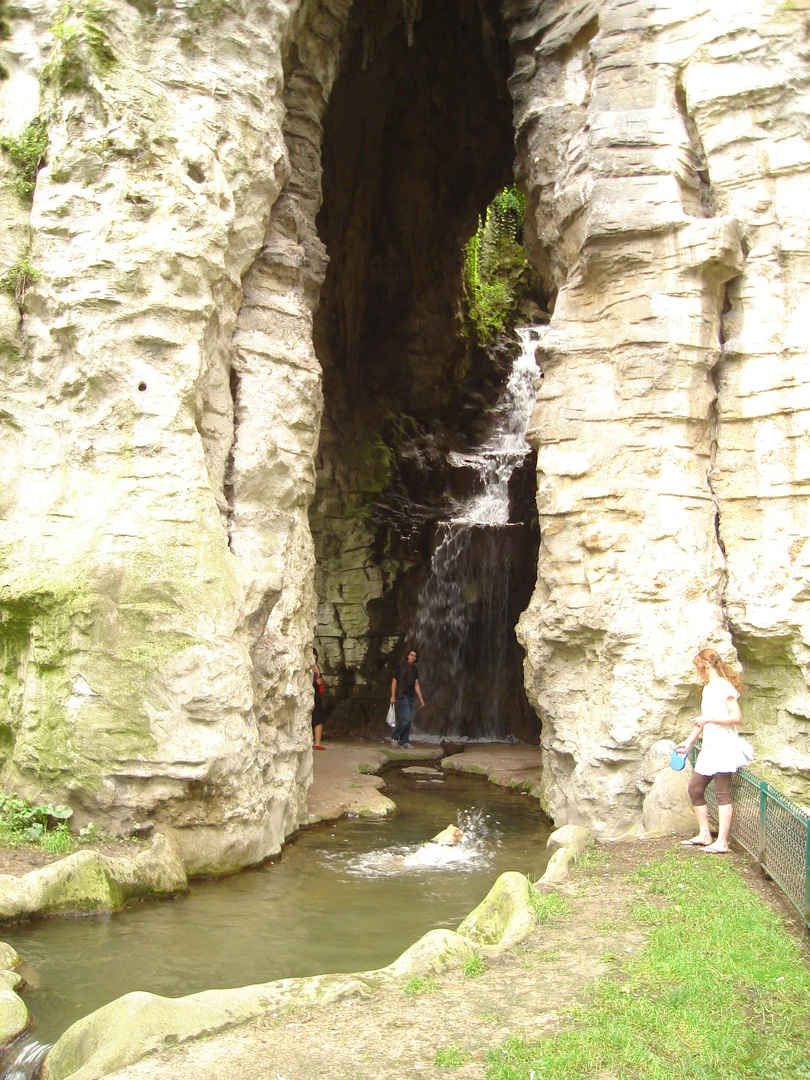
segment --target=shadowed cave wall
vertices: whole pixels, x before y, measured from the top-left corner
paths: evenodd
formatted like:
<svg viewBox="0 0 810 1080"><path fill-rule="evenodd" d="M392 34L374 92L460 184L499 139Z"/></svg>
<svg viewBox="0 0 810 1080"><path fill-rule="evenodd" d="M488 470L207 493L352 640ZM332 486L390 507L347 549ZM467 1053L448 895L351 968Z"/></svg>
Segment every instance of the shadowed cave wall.
<svg viewBox="0 0 810 1080"><path fill-rule="evenodd" d="M474 445L518 347L511 339L484 350L464 330L461 305L463 247L495 192L512 181L513 146L512 105L506 88L510 58L497 4L458 1L429 7L409 28L398 0L385 4L358 3L351 13L341 67L323 124L323 206L316 225L330 258L314 329L315 348L324 372L324 413L318 461L318 484L310 515L316 554L317 642L326 677L327 730L333 733L381 734L392 665L413 623L419 587L426 579L436 522L448 496L448 452ZM531 459L515 482L514 511L531 522L513 556L516 570L509 603L512 626L528 602L535 580L537 538L534 505L534 464ZM507 705L509 731L521 738L537 738L540 728L523 691L522 650L511 642Z"/></svg>

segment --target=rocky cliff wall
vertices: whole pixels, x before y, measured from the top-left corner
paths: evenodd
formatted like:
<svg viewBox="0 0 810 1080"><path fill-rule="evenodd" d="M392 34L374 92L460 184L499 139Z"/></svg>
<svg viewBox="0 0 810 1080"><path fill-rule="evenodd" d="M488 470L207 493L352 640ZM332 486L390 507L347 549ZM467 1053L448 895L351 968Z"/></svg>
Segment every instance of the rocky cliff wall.
<svg viewBox="0 0 810 1080"><path fill-rule="evenodd" d="M36 115L47 124L48 148L31 203L9 189L16 173L5 155L3 266L35 268L25 296L2 296L3 389L0 608L4 782L30 795L70 799L81 816L118 831L150 818L175 829L190 870L222 870L267 857L299 822L311 773L309 653L313 605L313 555L307 522L321 409L320 371L311 348L312 311L325 260L313 228L319 200L317 153L321 115L337 66L337 38L349 5L312 3L220 4L202 2L185 5L43 4L14 11L4 52L9 77L1 83L4 137L18 137Z"/></svg>
<svg viewBox="0 0 810 1080"><path fill-rule="evenodd" d="M695 0L581 3L508 5L516 67L512 81L520 174L529 194L533 257L557 298L553 319L541 345L543 380L533 421L542 540L536 593L520 624L528 693L544 721L546 799L556 822L583 822L609 833L635 829L648 782L645 758L656 738L683 736L698 702L691 656L709 643L742 661L750 696L743 701L744 726L782 788L808 799L808 611L807 306L808 212L804 197L810 151L803 103L809 87L807 4L749 2L721 12Z"/></svg>
<svg viewBox="0 0 810 1080"><path fill-rule="evenodd" d="M432 405L451 416L457 406L445 385L462 351L446 341L433 357L430 325L455 333L448 285L464 220L501 173L490 161L467 202L463 158L432 154L429 182L407 173L407 144L381 187L378 242L347 246L328 304L339 330L312 334L327 260L315 226L321 199L321 129L345 50L350 1L41 2L0 10L0 170L0 272L6 290L0 297L0 738L4 783L30 795L71 801L77 817L120 832L148 819L174 830L190 870L223 870L271 855L299 821L311 773L309 653L315 607L313 546L306 514L315 489L322 397L319 359L338 387L390 388L404 414L415 380L430 386ZM742 659L751 693L743 708L761 759L785 787L803 798L810 759L807 633L807 174L810 152L803 111L808 89L807 1L745 0L721 16L699 0L507 1L518 172L530 200L525 237L555 309L541 347L544 376L533 423L542 536L537 591L521 622L528 693L543 721L546 801L557 822L581 821L611 834L636 828L649 782L648 751L661 736L680 734L697 702L690 656L709 642ZM386 321L409 290L402 266L388 278L373 253L398 251L397 231L413 265L436 266L445 305L437 319L427 293L402 322L408 355L388 350ZM363 452L363 478L354 477L340 406L322 448L322 477L346 473L345 489L315 509L321 521L375 495L376 467ZM377 551L365 509L357 528L363 575L381 595L408 558ZM37 117L47 129L47 147L30 194L11 149ZM480 4L457 0L462 39L477 39L490 75L494 43ZM416 188L417 200L455 208L440 252L441 222L399 212ZM342 572L359 568L344 521L322 547ZM419 34L419 4L385 7L407 41ZM334 248L354 197L351 167L327 236ZM352 32L367 64L381 39L364 20ZM363 597L357 609L358 640L375 624ZM330 581L323 581L322 625L332 627ZM383 289L369 309L363 293L372 280ZM427 96L427 118L447 104ZM461 162L449 185L442 165ZM392 640L387 613L379 639Z"/></svg>
<svg viewBox="0 0 810 1080"><path fill-rule="evenodd" d="M513 360L508 348L484 350L464 328L461 312L463 248L495 192L512 182L513 138L508 78L511 60L497 1L454 0L423 6L410 37L403 23L403 0L355 0L349 22L346 47L323 127L323 204L317 225L330 257L315 323L316 351L323 367L325 404L319 452L317 489L309 517L316 550L317 642L326 678L326 732L383 736L393 664L413 626L419 591L428 574L434 528L447 505L451 449L466 449L485 426L487 405L493 402ZM432 689L424 686L433 707L424 719L440 728L443 714ZM512 681L528 712L520 676L522 654L513 667Z"/></svg>

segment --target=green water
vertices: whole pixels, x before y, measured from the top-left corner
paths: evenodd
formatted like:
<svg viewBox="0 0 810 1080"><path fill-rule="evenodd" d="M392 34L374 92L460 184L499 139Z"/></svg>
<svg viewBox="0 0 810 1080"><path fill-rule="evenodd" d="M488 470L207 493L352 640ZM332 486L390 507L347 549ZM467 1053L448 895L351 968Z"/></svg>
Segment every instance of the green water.
<svg viewBox="0 0 810 1080"><path fill-rule="evenodd" d="M548 858L544 844L552 828L534 800L475 778L449 774L443 785L421 786L395 769L385 773L386 791L397 802L397 812L384 820L344 819L329 825L302 830L276 860L224 880L195 882L189 894L173 901L141 904L112 915L52 918L5 930L2 934L35 972L40 985L23 993L35 1023L27 1037L41 1043L52 1043L72 1022L127 992L141 989L174 998L207 989L241 986L291 976L370 969L386 965L432 927L454 927L484 897L500 872L514 869L539 878ZM463 847L438 853L435 845L420 851L420 845L449 823L460 823L468 838ZM443 866L419 866L425 857L457 860Z"/></svg>

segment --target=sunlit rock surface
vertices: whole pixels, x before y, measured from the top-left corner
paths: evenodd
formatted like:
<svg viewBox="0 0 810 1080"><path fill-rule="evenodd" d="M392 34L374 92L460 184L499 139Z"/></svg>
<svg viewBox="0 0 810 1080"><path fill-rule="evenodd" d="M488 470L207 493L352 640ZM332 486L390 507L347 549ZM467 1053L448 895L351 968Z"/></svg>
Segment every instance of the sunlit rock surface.
<svg viewBox="0 0 810 1080"><path fill-rule="evenodd" d="M526 689L544 721L545 799L555 821L583 823L608 834L637 829L645 788L638 771L650 746L661 737L683 737L698 703L691 657L707 644L742 662L750 697L743 699L743 726L782 788L806 798L810 753L808 684L807 409L808 201L805 196L810 149L803 116L810 79L806 50L807 4L778 5L752 0L721 11L691 0L664 5L581 2L509 5L517 64L513 85L520 176L529 193L533 257L558 295L553 320L538 353L544 374L530 436L538 451L538 502L542 526L538 586L518 631L526 650Z"/></svg>
<svg viewBox="0 0 810 1080"><path fill-rule="evenodd" d="M20 308L3 295L2 424L0 431L0 637L3 667L0 695L6 785L32 796L70 801L82 819L119 832L148 817L173 828L189 870L226 870L271 855L303 816L311 769L309 648L314 605L312 546L307 522L321 410L320 371L311 346L311 317L325 258L313 225L319 199L317 147L324 101L336 71L336 37L347 5L273 2L248 9L197 4L157 9L123 3L74 9L50 2L15 10L2 54L10 77L0 84L3 136L18 136L38 109L48 123L48 152L30 207L8 188L16 173L6 153L3 199L14 226L2 239L4 269L28 259L38 272Z"/></svg>
<svg viewBox="0 0 810 1080"><path fill-rule="evenodd" d="M261 5L110 3L71 6L45 0L2 8L10 36L0 43L0 138L18 137L37 115L48 123L48 148L31 200L12 189L22 179L8 151L0 152L0 395L0 747L5 787L74 806L74 820L121 832L149 819L172 830L189 871L224 871L271 855L304 818L311 767L309 664L315 606L313 546L307 514L314 490L323 393L312 325L328 260L315 226L321 199L321 127L339 68L351 0L273 0ZM651 5L644 0L507 0L518 175L529 196L525 240L556 308L539 353L544 376L533 421L542 534L537 591L520 625L529 698L543 720L544 800L555 819L614 834L640 827L645 756L658 739L680 737L698 702L690 656L707 643L742 661L749 688L743 724L779 785L803 799L809 761L807 435L808 199L806 1L745 0L722 12L696 0ZM329 337L335 383L398 370L413 399L383 376L405 413L436 368L424 327L456 325L428 288L408 318L408 367L382 354L400 292L386 292L364 307L375 243L345 247L332 311L343 330ZM376 611L392 574L408 573L408 558L388 551L389 567L365 564L374 535L365 512L321 545L346 582L321 581L321 628L337 658L342 637L359 665L373 633L384 661L396 637L394 606ZM448 244L473 227L479 199L461 200L477 180L457 170L449 190L437 154L421 203L454 207ZM446 277L457 265L426 244L441 228L403 213L395 234L419 263ZM365 476L315 505L322 528L355 508L355 488L374 499L377 469L364 453ZM500 71L487 5L457 6L491 73ZM373 190L393 221L416 182L386 158L387 177ZM345 186L334 236L365 228L362 187ZM338 422L323 445L322 478L352 467ZM409 41L419 32L418 5L385 7ZM362 66L373 61L375 37L361 24L352 46ZM452 411L454 397L435 381L431 400ZM453 373L465 350L446 348L441 370ZM377 277L409 295L408 272ZM503 182L497 160L487 165L488 184ZM373 344L366 368L357 367L362 341Z"/></svg>

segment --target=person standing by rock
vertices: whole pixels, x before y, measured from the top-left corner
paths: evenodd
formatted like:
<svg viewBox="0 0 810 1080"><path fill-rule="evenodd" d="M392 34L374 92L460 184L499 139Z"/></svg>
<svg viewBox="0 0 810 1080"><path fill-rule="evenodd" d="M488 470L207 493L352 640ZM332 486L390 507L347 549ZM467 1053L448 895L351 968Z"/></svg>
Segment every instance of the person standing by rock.
<svg viewBox="0 0 810 1080"><path fill-rule="evenodd" d="M322 737L324 716L322 698L324 683L321 671L318 664L318 651L313 647L314 662L313 667L313 677L314 699L312 714L313 748L320 750L325 749L321 743Z"/></svg>
<svg viewBox="0 0 810 1080"><path fill-rule="evenodd" d="M753 759L753 750L736 729L742 720L738 699L742 687L740 677L712 648L699 650L693 661L700 679L704 684L701 706L701 716L694 721L692 731L685 742L676 747L677 753L686 754L702 732L703 742L687 790L698 822L699 832L694 838L680 842L685 846L702 847L708 854L726 854L733 812L731 798L731 778L738 768L749 764ZM708 808L705 797L706 788L713 779L718 817L718 834L714 843L710 832Z"/></svg>
<svg viewBox="0 0 810 1080"><path fill-rule="evenodd" d="M407 651L405 659L397 665L392 679L391 690L391 703L396 705L397 713L397 724L392 734L392 741L396 744L406 747L410 746L409 737L415 709L416 698L418 697L421 709L426 707L419 682L419 676L417 667L418 651L412 648Z"/></svg>

